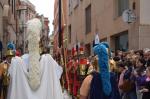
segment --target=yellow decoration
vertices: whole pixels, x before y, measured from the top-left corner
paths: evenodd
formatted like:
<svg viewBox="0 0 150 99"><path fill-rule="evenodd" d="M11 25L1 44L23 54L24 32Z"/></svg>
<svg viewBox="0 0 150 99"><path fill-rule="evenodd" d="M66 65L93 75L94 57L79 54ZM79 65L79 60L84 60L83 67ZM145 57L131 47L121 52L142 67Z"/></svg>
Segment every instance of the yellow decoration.
<svg viewBox="0 0 150 99"><path fill-rule="evenodd" d="M14 54L12 50L8 50L6 53L6 56L14 56Z"/></svg>
<svg viewBox="0 0 150 99"><path fill-rule="evenodd" d="M86 75L86 66L83 64L81 64L80 67L80 75Z"/></svg>

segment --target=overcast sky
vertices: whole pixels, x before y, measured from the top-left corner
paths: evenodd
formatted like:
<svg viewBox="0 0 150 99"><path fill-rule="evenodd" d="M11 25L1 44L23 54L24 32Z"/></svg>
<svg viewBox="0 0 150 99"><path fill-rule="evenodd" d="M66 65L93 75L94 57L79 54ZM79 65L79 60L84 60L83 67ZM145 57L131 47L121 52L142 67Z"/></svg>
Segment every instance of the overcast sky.
<svg viewBox="0 0 150 99"><path fill-rule="evenodd" d="M42 14L46 17L48 17L50 21L50 25L49 23L50 29L50 35L52 33L53 29L53 24L52 26L53 18L54 5L54 1L56 0L28 0L35 5L37 13Z"/></svg>

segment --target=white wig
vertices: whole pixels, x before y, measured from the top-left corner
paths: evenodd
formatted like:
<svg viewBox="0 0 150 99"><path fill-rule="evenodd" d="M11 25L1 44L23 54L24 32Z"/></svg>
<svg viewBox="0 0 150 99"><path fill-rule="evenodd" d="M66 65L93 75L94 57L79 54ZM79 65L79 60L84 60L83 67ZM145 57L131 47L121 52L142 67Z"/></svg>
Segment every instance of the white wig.
<svg viewBox="0 0 150 99"><path fill-rule="evenodd" d="M42 26L42 25L39 19L35 18L36 19L33 19L27 22L27 38L28 42L29 58L29 73L28 78L29 84L32 90L37 90L39 87L41 83L41 72L39 58L40 60L39 48L40 34Z"/></svg>

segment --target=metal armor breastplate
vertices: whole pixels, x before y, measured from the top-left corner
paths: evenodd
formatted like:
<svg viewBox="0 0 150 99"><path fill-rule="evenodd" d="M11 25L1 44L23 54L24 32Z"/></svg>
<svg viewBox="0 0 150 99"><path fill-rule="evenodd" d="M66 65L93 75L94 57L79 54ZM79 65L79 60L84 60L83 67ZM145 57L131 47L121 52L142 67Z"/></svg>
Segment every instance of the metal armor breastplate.
<svg viewBox="0 0 150 99"><path fill-rule="evenodd" d="M8 84L9 86L9 78L8 69L8 65L6 64L3 65L4 70L3 75L3 85L7 86Z"/></svg>

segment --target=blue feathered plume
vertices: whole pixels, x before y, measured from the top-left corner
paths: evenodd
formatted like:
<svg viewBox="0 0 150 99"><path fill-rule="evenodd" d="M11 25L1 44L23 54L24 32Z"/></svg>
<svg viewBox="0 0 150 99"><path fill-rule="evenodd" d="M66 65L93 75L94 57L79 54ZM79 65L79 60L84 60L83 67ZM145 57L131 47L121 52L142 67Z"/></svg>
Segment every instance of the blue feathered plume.
<svg viewBox="0 0 150 99"><path fill-rule="evenodd" d="M98 56L98 62L100 70L101 77L102 83L102 87L104 88L102 88L104 93L108 96L110 95L112 90L110 80L109 66L108 63L109 59L109 55L107 51L107 47L108 49L109 47L107 42L101 42L103 43L99 43L96 47L95 45L94 50L95 54L99 55Z"/></svg>
<svg viewBox="0 0 150 99"><path fill-rule="evenodd" d="M7 45L7 49L10 50L15 50L15 44L12 43L14 42L9 42Z"/></svg>

